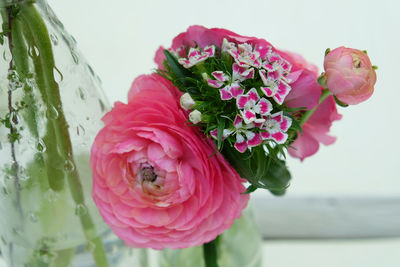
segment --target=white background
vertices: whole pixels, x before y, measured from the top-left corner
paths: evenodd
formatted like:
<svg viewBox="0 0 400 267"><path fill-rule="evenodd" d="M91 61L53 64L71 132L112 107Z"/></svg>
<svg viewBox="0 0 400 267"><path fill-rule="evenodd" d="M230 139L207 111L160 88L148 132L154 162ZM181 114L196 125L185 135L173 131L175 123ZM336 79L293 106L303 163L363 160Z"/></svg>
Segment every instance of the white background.
<svg viewBox="0 0 400 267"><path fill-rule="evenodd" d="M311 1L288 0L262 1L205 0L201 1L174 0L164 1L147 0L143 1L123 0L47 0L68 31L76 38L79 47L93 68L102 79L105 91L111 103L117 100L125 101L128 90L133 79L140 74L149 73L155 68L153 61L154 53L159 45L169 46L174 36L183 31L190 25L199 24L208 27L223 27L243 35L263 37L277 47L299 53L322 68L323 53L327 47L334 48L342 45L367 50L374 64L378 65L376 90L371 99L361 105L338 110L345 116L332 127L332 134L339 137L334 145L321 148L317 155L307 159L302 163L291 158L288 162L294 179L287 196L318 194L326 196L355 195L400 196L400 176L398 170L400 165L399 124L399 89L400 36L399 1L393 0L369 1L352 1L348 0L330 1L315 0ZM400 241L393 240L368 243L355 241L349 242L270 242L266 244L266 267L298 266L315 267L338 266L378 266L391 267L400 266Z"/></svg>

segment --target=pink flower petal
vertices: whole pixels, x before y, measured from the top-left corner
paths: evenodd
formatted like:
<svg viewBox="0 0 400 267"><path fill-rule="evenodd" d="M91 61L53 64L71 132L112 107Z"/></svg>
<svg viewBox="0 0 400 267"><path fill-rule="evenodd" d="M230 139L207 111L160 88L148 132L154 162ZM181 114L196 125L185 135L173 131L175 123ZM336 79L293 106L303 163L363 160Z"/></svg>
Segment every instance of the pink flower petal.
<svg viewBox="0 0 400 267"><path fill-rule="evenodd" d="M223 84L224 83L216 80L208 79L207 82L210 87L216 88L220 88Z"/></svg>
<svg viewBox="0 0 400 267"><path fill-rule="evenodd" d="M273 134L271 135L273 136L271 136L273 140L274 140L279 144L283 144L287 140L288 136L286 133L278 132Z"/></svg>
<svg viewBox="0 0 400 267"><path fill-rule="evenodd" d="M260 133L262 139L265 140L271 139L271 133L267 132L263 132L265 131L261 132Z"/></svg>
<svg viewBox="0 0 400 267"><path fill-rule="evenodd" d="M237 98L237 105L239 109L243 109L249 101L249 100L248 96L244 95L239 95Z"/></svg>
<svg viewBox="0 0 400 267"><path fill-rule="evenodd" d="M240 95L242 95L244 93L244 89L239 86L241 85L237 84L232 84L230 87L230 91L233 97L236 98Z"/></svg>
<svg viewBox="0 0 400 267"><path fill-rule="evenodd" d="M243 110L245 111L241 111L241 113L245 123L247 124L255 120L256 119L256 115L255 112L254 112L250 110Z"/></svg>
<svg viewBox="0 0 400 267"><path fill-rule="evenodd" d="M275 113L271 115L271 119L274 120L278 122L282 122L283 117L283 113L282 112L279 112Z"/></svg>
<svg viewBox="0 0 400 267"><path fill-rule="evenodd" d="M190 59L193 58L197 56L200 56L201 54L199 50L194 48L190 48L188 55L189 60Z"/></svg>
<svg viewBox="0 0 400 267"><path fill-rule="evenodd" d="M257 112L261 115L265 115L264 116L268 114L272 111L273 107L271 103L267 100L265 98L261 98L257 105L259 108L259 112Z"/></svg>
<svg viewBox="0 0 400 267"><path fill-rule="evenodd" d="M243 120L240 116L240 115L237 114L234 121L234 127L237 129L242 127L242 124Z"/></svg>
<svg viewBox="0 0 400 267"><path fill-rule="evenodd" d="M260 98L258 94L256 89L254 88L252 88L247 94L249 100L252 101L254 102L252 103L256 103Z"/></svg>
<svg viewBox="0 0 400 267"><path fill-rule="evenodd" d="M223 88L218 91L220 91L220 95L222 100L228 100L232 99L232 95L226 88L226 87Z"/></svg>
<svg viewBox="0 0 400 267"><path fill-rule="evenodd" d="M247 143L249 147L254 147L260 145L262 142L262 138L261 140L260 134L256 133L255 133L252 138L247 140Z"/></svg>
<svg viewBox="0 0 400 267"><path fill-rule="evenodd" d="M290 127L292 123L292 119L286 116L283 116L283 117L282 121L280 125L281 129L283 132L287 132L287 131Z"/></svg>
<svg viewBox="0 0 400 267"><path fill-rule="evenodd" d="M247 149L248 145L247 147L247 143L245 140L244 142L238 143L236 142L234 145L234 146L240 153L244 153Z"/></svg>
<svg viewBox="0 0 400 267"><path fill-rule="evenodd" d="M279 104L282 105L283 102L286 97L289 93L291 89L291 87L287 84L285 82L281 81L279 85L278 90L274 96L273 95L273 99Z"/></svg>
<svg viewBox="0 0 400 267"><path fill-rule="evenodd" d="M205 47L203 51L205 52L203 53L206 53L208 57L213 57L215 54L215 47L216 46L213 45Z"/></svg>
<svg viewBox="0 0 400 267"><path fill-rule="evenodd" d="M225 75L223 71L215 71L211 73L212 76L220 82L224 82L224 81L228 80L228 77Z"/></svg>

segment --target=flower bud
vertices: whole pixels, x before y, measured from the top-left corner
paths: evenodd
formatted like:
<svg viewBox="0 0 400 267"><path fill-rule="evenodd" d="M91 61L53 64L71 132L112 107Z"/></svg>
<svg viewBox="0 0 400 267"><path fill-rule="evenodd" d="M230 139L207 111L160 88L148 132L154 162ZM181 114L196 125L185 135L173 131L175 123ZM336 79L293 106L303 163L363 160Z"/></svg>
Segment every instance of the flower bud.
<svg viewBox="0 0 400 267"><path fill-rule="evenodd" d="M346 104L355 105L368 99L373 93L376 80L376 74L374 69L366 52L351 48L339 47L327 53L324 61L324 65L326 81L326 85L337 99Z"/></svg>
<svg viewBox="0 0 400 267"><path fill-rule="evenodd" d="M188 110L192 108L195 104L194 100L192 98L189 93L186 93L182 95L180 99L180 103L181 107L185 110Z"/></svg>
<svg viewBox="0 0 400 267"><path fill-rule="evenodd" d="M197 110L193 110L189 115L189 119L193 124L197 124L197 123L201 122L201 112Z"/></svg>

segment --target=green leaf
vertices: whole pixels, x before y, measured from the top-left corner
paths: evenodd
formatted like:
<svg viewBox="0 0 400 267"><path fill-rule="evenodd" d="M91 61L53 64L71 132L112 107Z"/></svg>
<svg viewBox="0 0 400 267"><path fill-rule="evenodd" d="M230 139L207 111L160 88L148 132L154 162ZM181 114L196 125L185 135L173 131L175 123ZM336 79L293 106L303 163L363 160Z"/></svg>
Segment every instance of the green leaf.
<svg viewBox="0 0 400 267"><path fill-rule="evenodd" d="M261 181L267 186L272 194L277 195L282 195L285 193L290 181L291 177L290 173L287 168L284 161L281 160L277 160L269 159L270 161L268 170L265 175L261 177Z"/></svg>
<svg viewBox="0 0 400 267"><path fill-rule="evenodd" d="M182 66L179 63L176 59L168 50L165 50L163 51L167 61L172 70L179 80L184 86L186 86L188 82L186 78L191 74L187 74L188 71Z"/></svg>
<svg viewBox="0 0 400 267"><path fill-rule="evenodd" d="M258 188L257 186L251 185L247 187L245 192L242 194L249 194L257 190Z"/></svg>
<svg viewBox="0 0 400 267"><path fill-rule="evenodd" d="M217 146L219 151L221 148L222 142L223 132L225 125L225 121L224 119L220 119L218 120L217 131Z"/></svg>
<svg viewBox="0 0 400 267"><path fill-rule="evenodd" d="M273 149L267 157L262 147L257 147L253 148L251 153L247 151L244 154L239 152L234 148L227 145L223 147L222 153L231 165L238 173L243 178L247 180L251 184L245 193L250 193L254 191L258 188L268 189L273 195L283 195L287 187L288 187L291 176L286 166L284 161L278 159Z"/></svg>

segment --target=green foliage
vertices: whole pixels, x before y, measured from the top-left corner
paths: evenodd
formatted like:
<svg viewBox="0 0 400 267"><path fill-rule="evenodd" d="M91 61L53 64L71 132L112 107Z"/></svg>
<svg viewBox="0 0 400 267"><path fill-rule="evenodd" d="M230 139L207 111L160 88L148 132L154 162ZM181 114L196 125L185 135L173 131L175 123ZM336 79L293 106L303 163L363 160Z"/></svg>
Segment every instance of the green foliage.
<svg viewBox="0 0 400 267"><path fill-rule="evenodd" d="M283 160L278 159L278 154L281 153L277 147L273 148L269 147L269 153L267 156L263 147L259 146L252 149L252 151L246 151L245 153L241 153L232 147L226 146L222 152L224 156L235 169L241 177L245 178L250 184L245 193L250 193L259 188L266 189L275 195L283 195L288 187L291 176Z"/></svg>
<svg viewBox="0 0 400 267"><path fill-rule="evenodd" d="M214 79L211 74L213 71L222 71L230 77L228 82L232 82L233 78L232 68L233 58L225 53L223 53L217 46L215 56L210 58L187 69L180 64L175 56L165 49L164 52L166 59L164 62L164 70L158 70L158 73L172 82L181 91L185 93L189 93L195 102L194 108L202 113L202 122L196 125L204 134L210 138L210 131L217 129L218 135L217 139L215 143L217 148L237 171L241 176L249 181L250 185L247 189L246 193L252 192L259 188L268 189L274 194L279 195L283 194L288 185L290 178L290 174L285 165L285 162L280 159L285 159L285 152L291 143L295 140L298 132L301 132L301 125L297 122L305 108L290 109L284 105L280 105L271 100L273 107L273 113L283 111L284 115L292 119L292 125L288 132L289 138L285 144L277 144L272 141L269 141L260 146L249 149L244 153L238 152L233 146L236 141L236 135L232 134L222 141L223 129L229 129L234 130L233 122L238 112L235 98L227 101L221 99L219 89L208 86L207 78ZM255 88L260 96L264 95L260 88L264 86L262 81L257 72L254 79L248 79L240 83L241 87L245 89L246 94L251 88ZM253 131L259 132L264 131L258 128L252 128ZM268 156L264 150L264 146L268 151Z"/></svg>

